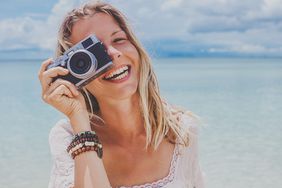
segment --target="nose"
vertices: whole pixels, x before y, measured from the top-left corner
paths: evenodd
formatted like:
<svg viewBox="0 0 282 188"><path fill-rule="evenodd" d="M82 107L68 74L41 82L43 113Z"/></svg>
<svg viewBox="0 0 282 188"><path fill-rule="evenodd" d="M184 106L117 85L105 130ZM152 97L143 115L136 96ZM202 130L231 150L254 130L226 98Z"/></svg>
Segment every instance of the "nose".
<svg viewBox="0 0 282 188"><path fill-rule="evenodd" d="M112 59L113 60L120 58L122 54L121 51L118 50L112 46L108 46L107 51L108 54Z"/></svg>

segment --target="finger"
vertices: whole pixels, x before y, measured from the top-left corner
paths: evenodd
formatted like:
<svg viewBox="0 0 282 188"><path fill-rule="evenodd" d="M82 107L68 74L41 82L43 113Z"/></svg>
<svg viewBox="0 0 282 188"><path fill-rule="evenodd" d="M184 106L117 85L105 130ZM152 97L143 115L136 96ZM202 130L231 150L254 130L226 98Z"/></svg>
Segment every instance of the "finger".
<svg viewBox="0 0 282 188"><path fill-rule="evenodd" d="M48 59L42 63L38 73L38 78L40 79L44 71L46 71L47 66L52 63L52 58L50 58Z"/></svg>
<svg viewBox="0 0 282 188"><path fill-rule="evenodd" d="M70 90L64 85L61 85L58 87L57 88L54 92L56 93L56 91L58 96L60 95L62 95L60 96L65 95L69 97L73 97L73 96Z"/></svg>
<svg viewBox="0 0 282 188"><path fill-rule="evenodd" d="M48 77L52 78L56 77L60 75L64 75L69 72L69 70L65 68L59 66L57 67L51 68L43 72L43 78Z"/></svg>
<svg viewBox="0 0 282 188"><path fill-rule="evenodd" d="M50 87L49 86L48 91L46 91L47 96L48 95L52 92L58 87L61 85L65 85L71 92L73 96L78 96L79 94L79 93L74 84L66 80L61 79L57 79L54 83L52 83Z"/></svg>
<svg viewBox="0 0 282 188"><path fill-rule="evenodd" d="M42 87L42 92L47 91L45 90L49 87L51 82L52 82L52 79L60 75L63 76L63 75L67 75L69 73L68 69L65 69L61 67L57 67L49 69L44 72L43 73L40 80Z"/></svg>
<svg viewBox="0 0 282 188"><path fill-rule="evenodd" d="M70 98L74 97L73 96L69 89L64 85L61 85L58 87L51 93L44 98L46 98L46 102L54 105L61 101L64 96L66 96Z"/></svg>

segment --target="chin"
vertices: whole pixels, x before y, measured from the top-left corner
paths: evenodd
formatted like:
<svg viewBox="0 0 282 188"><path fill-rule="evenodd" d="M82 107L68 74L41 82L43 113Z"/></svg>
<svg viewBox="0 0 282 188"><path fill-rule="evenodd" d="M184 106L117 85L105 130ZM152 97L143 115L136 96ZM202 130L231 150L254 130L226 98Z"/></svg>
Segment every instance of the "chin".
<svg viewBox="0 0 282 188"><path fill-rule="evenodd" d="M137 87L133 87L127 86L126 87L118 90L119 91L112 92L110 97L118 100L122 100L127 99L129 98L138 96Z"/></svg>

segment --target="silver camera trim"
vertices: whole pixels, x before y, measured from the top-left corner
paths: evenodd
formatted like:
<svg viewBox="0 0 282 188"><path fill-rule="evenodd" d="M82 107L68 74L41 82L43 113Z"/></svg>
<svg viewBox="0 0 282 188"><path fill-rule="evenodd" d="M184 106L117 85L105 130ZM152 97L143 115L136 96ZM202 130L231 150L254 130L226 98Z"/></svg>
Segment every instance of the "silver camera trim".
<svg viewBox="0 0 282 188"><path fill-rule="evenodd" d="M112 67L112 64L109 63L105 65L99 69L95 72L97 76L97 74L98 74L103 70L104 72L104 69ZM84 85L84 82L88 82L90 81L85 79L83 80L82 80L74 85L78 86L76 87L80 87L83 83Z"/></svg>
<svg viewBox="0 0 282 188"><path fill-rule="evenodd" d="M97 60L93 54L88 51L84 49L79 49L81 50L77 50L72 53L69 58L67 62L67 68L73 76L74 76L80 79L86 79L92 76L94 74L92 73L96 71L98 65L97 64ZM74 73L70 67L70 61L75 54L79 52L82 52L86 54L90 57L92 64L90 68L86 73L82 74L76 74L75 71Z"/></svg>
<svg viewBox="0 0 282 188"><path fill-rule="evenodd" d="M68 66L69 64L68 62L71 57L78 51L83 50L91 57L89 58L94 57L96 61L95 66L95 71L88 75L90 76L86 78L79 78L81 77L76 75L78 74L72 74L71 72L73 71L70 71L70 74L79 79L81 79L80 81L75 84L75 86L79 89L85 82L89 82L98 77L94 75L97 75L101 73L101 72L106 70L113 66L113 62L111 61L98 69L98 62L95 56L86 49L88 49L93 46L100 42L102 45L103 43L93 34L92 34L87 37L86 37L78 43L73 46L67 50L60 56L55 59L48 67L47 65L47 70L51 68L59 66L59 65L65 67L69 70L70 70ZM90 38L91 39L93 43L90 45L86 47L85 47L81 44L88 39Z"/></svg>

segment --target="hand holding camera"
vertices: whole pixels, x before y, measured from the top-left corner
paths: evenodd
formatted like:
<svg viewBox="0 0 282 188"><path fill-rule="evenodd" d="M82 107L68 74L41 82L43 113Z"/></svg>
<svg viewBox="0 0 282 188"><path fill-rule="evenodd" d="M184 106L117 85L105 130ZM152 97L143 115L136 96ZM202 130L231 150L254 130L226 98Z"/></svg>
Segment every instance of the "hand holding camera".
<svg viewBox="0 0 282 188"><path fill-rule="evenodd" d="M39 77L42 87L42 99L47 103L51 105L63 113L71 119L79 117L85 118L84 122L88 120L88 115L84 98L79 91L84 86L108 70L112 66L112 62L103 45L93 34L75 45L64 53L64 54L53 61L50 59L42 63L39 73Z"/></svg>
<svg viewBox="0 0 282 188"><path fill-rule="evenodd" d="M74 84L68 81L61 78L57 79L53 82L54 78L59 77L65 76L65 75L69 74L69 70L61 67L58 67L46 70L46 67L52 63L51 58L42 63L39 73L39 78L41 83L42 89L42 99L47 103L54 107L61 112L71 119L71 118L75 116L75 113L80 114L82 111L87 112L85 102L83 97L81 93L79 92Z"/></svg>

